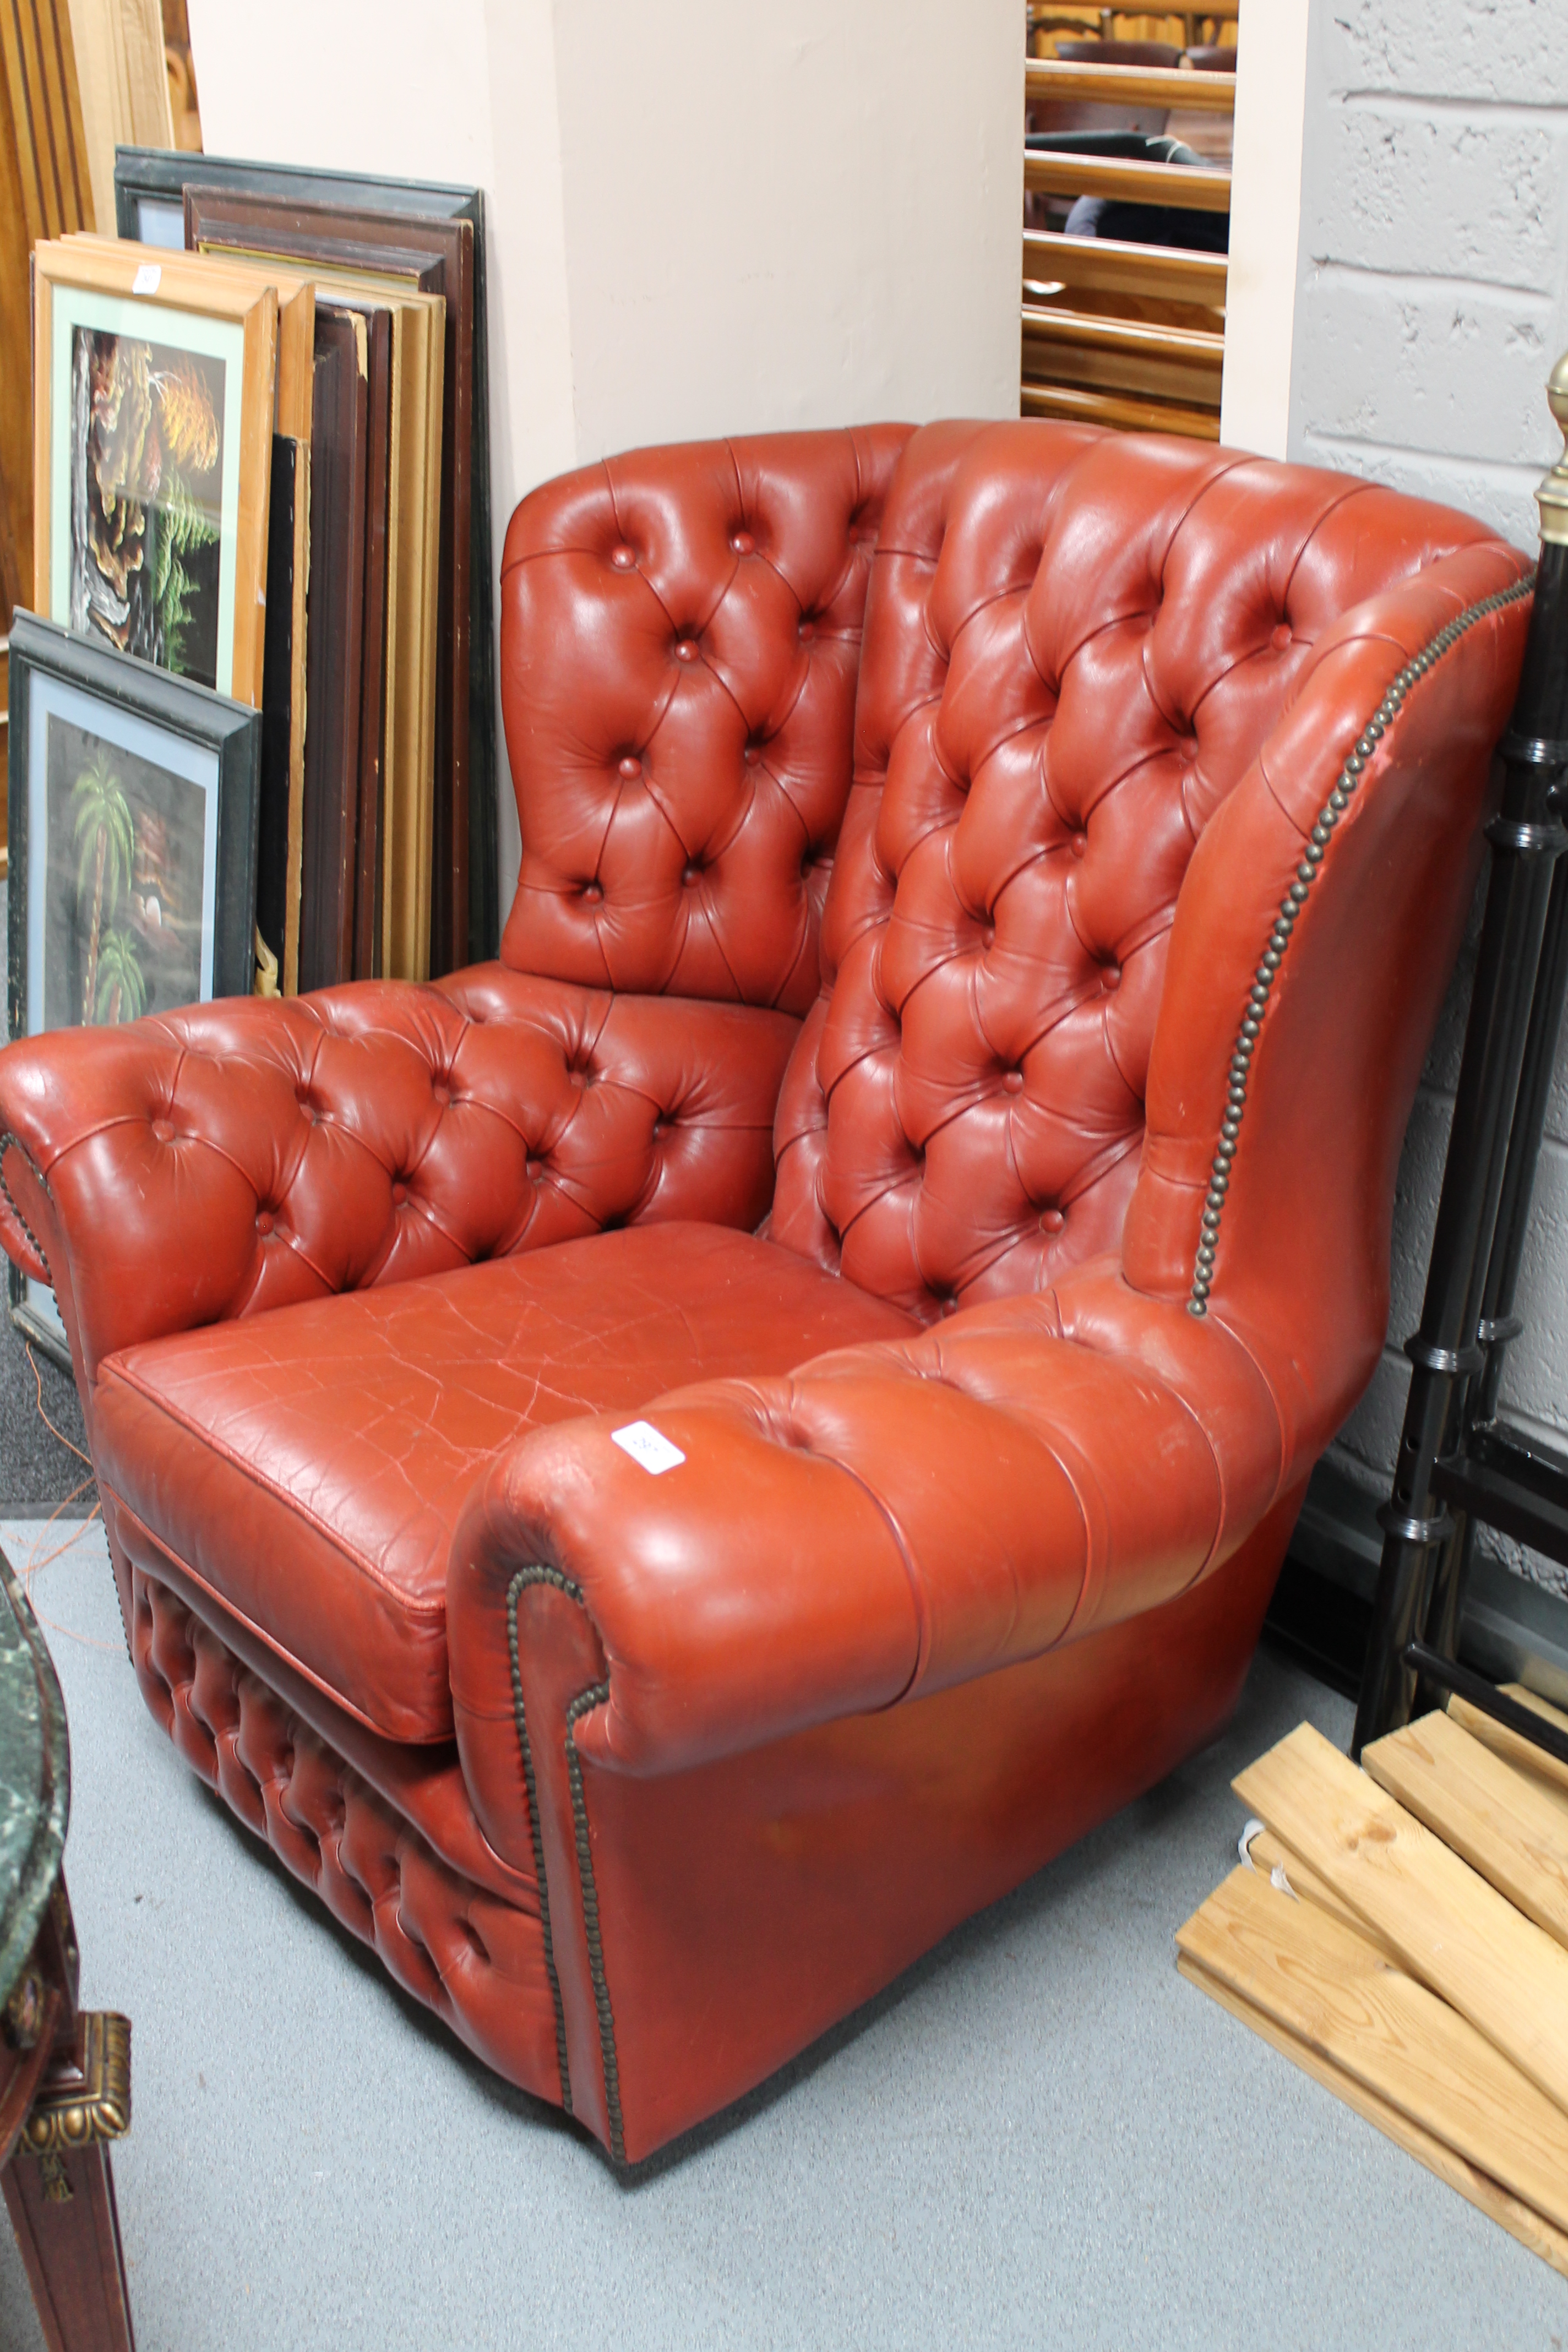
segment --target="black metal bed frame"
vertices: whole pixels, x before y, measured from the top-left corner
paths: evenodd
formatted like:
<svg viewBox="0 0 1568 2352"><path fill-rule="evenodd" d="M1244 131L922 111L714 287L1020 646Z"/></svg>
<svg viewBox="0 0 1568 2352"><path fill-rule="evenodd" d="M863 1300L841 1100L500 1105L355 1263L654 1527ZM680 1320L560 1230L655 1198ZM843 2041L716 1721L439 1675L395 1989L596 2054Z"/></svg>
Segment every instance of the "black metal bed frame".
<svg viewBox="0 0 1568 2352"><path fill-rule="evenodd" d="M1549 1446L1509 1422L1499 1404L1505 1351L1524 1328L1515 1303L1568 981L1568 355L1553 368L1547 393L1566 447L1538 492L1542 536L1533 608L1516 704L1500 749L1506 771L1500 811L1486 829L1492 854L1483 924L1420 1327L1405 1347L1414 1367L1391 1498L1379 1514L1385 1539L1351 1754L1452 1692L1568 1765L1568 1736L1458 1660L1476 1528L1489 1526L1568 1567L1568 1450Z"/></svg>

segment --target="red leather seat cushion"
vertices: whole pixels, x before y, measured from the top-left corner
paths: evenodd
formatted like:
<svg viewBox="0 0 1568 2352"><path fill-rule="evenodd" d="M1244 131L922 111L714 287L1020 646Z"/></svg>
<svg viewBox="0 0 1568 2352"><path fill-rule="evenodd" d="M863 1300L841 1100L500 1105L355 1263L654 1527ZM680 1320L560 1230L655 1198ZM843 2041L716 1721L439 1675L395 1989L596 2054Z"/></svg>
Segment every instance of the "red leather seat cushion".
<svg viewBox="0 0 1568 2352"><path fill-rule="evenodd" d="M718 1376L781 1373L826 1349L910 1333L910 1318L778 1247L722 1227L676 1223L613 1232L456 1272L278 1309L132 1348L103 1365L94 1403L95 1454L101 1480L231 1612L370 1727L404 1741L442 1740L452 1733L446 1641L447 1545L462 1500L492 1455L523 1430L588 1412L636 1412L672 1386Z"/></svg>

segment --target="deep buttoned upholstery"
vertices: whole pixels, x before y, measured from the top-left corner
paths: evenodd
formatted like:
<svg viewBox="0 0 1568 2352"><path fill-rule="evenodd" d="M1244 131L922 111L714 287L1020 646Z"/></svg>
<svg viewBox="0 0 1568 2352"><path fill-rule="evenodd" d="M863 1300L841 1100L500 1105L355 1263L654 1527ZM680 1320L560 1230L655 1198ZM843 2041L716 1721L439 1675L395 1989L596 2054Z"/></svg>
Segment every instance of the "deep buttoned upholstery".
<svg viewBox="0 0 1568 2352"><path fill-rule="evenodd" d="M0 1235L18 1262L53 1279L74 1347L133 1659L150 1705L197 1769L490 2063L636 2158L738 2095L941 1936L1214 1734L1237 1691L1312 1462L1368 1379L1386 1326L1389 1225L1398 1144L1470 896L1493 748L1510 704L1530 605L1526 564L1473 521L1363 483L1177 441L1015 423L872 428L640 453L545 486L518 509L502 557L502 688L523 864L500 963L424 988L370 985L45 1038L0 1055Z"/></svg>

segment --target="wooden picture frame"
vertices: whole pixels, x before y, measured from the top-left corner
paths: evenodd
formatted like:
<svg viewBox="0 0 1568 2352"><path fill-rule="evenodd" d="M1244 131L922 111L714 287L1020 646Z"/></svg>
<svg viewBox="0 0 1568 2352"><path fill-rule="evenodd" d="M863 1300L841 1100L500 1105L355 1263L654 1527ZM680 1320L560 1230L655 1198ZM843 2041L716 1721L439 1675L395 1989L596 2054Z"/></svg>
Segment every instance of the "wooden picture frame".
<svg viewBox="0 0 1568 2352"><path fill-rule="evenodd" d="M321 300L318 305L310 504L311 574L308 627L308 730L302 819L303 856L297 954L297 985L306 991L352 978L358 813L368 455L368 336L365 320L355 311Z"/></svg>
<svg viewBox="0 0 1568 2352"><path fill-rule="evenodd" d="M399 246L362 246L331 231L298 237L286 256L256 251L268 226L246 219L219 225L220 242L198 247L216 265L267 269L302 265L314 270L320 303L356 308L366 320L372 391L378 418L384 402L387 434L386 541L383 598L367 602L379 615L385 674L380 706L379 767L367 780L362 763L362 802L374 792L376 819L360 837L364 888L357 888L353 975L426 980L432 972L433 857L436 806L445 361L447 330L440 257ZM284 954L285 993L292 992L300 964L290 947ZM299 912L298 861L290 864L290 907ZM375 270L349 266L363 250L384 266ZM186 198L188 226L198 219L194 194ZM332 976L312 961L313 982ZM361 758L374 738L362 729ZM209 201L233 202L220 190ZM371 668L368 646L361 677Z"/></svg>
<svg viewBox="0 0 1568 2352"><path fill-rule="evenodd" d="M495 582L491 521L491 467L489 398L486 221L482 191L473 187L122 146L115 157L116 223L120 235L178 247L184 241L184 196L187 187L237 189L402 215L469 221L473 231L472 433L469 579L471 625L468 681L468 954L475 961L495 956L500 936L498 810L499 773L494 625Z"/></svg>
<svg viewBox="0 0 1568 2352"><path fill-rule="evenodd" d="M258 707L262 688L268 512L279 338L279 297L274 286L172 256L150 262L137 248L83 237L40 244L35 250L34 365L35 442L34 604L41 613Z"/></svg>
<svg viewBox="0 0 1568 2352"><path fill-rule="evenodd" d="M471 483L474 319L471 224L256 192L190 186L184 196L186 244L208 255L235 250L260 252L307 267L374 268L389 279L402 278L440 298L444 304L440 454L434 770L428 953L418 977L437 976L468 961L469 759L470 714L466 684L470 665Z"/></svg>
<svg viewBox="0 0 1568 2352"><path fill-rule="evenodd" d="M13 616L9 656L7 1032L13 1040L82 1021L100 1026L223 994L249 993L254 970L256 862L262 725L260 711L21 610ZM57 1360L68 1364L53 1294L11 1269L12 1319Z"/></svg>

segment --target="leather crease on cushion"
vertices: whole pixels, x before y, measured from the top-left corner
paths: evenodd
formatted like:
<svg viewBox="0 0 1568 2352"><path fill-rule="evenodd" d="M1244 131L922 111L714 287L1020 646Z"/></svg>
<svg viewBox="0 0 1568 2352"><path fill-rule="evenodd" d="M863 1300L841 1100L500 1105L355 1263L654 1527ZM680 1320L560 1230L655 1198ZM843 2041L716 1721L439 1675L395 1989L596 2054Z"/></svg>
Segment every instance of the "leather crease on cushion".
<svg viewBox="0 0 1568 2352"><path fill-rule="evenodd" d="M426 1742L452 1736L446 1629L446 1579L450 1530L468 1491L499 1451L530 1430L587 1413L628 1412L672 1387L716 1377L777 1374L828 1349L909 1333L905 1316L769 1244L723 1228L677 1223L620 1231L486 1265L285 1308L129 1349L101 1366L95 1405L95 1454L104 1485L153 1528L192 1579L363 1723L390 1738Z"/></svg>
<svg viewBox="0 0 1568 2352"><path fill-rule="evenodd" d="M1119 1242L1141 1163L1147 1076L1176 901L1196 839L1251 764L1310 667L1314 646L1363 597L1488 533L1467 518L1327 472L1270 463L1181 440L1022 423L932 425L914 435L889 492L868 595L853 774L822 930L823 996L805 1021L779 1097L773 1235L927 1320L960 1306L1042 1287Z"/></svg>

